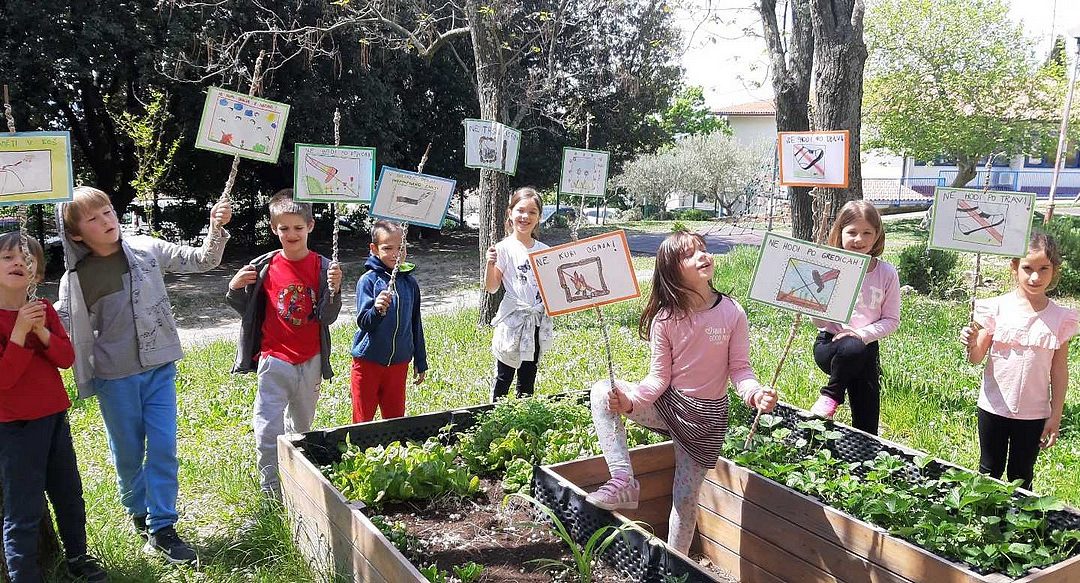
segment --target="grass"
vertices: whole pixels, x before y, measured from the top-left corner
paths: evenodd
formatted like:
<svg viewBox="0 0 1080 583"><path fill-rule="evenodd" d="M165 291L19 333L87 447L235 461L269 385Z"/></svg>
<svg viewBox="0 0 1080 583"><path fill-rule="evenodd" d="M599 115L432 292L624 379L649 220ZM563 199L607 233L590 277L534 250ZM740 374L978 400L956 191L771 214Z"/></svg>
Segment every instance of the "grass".
<svg viewBox="0 0 1080 583"><path fill-rule="evenodd" d="M292 544L282 508L259 495L250 418L255 388L254 375L229 375L234 351L232 343L218 342L189 351L178 367L180 489L178 530L199 548L204 563L199 570L166 566L159 558L143 555L116 496L115 477L96 400L79 401L70 414L84 483L91 551L101 557L115 582L167 581L264 582L328 580L326 573L314 572ZM912 295L903 298L901 329L882 342L881 358L885 372L882 402L883 436L969 468L976 467L978 454L975 405L981 367L965 364L956 335L967 318L967 301L943 301ZM407 388L407 413L416 414L487 402L493 370L489 328L477 329L475 308L424 319L431 368L424 384ZM557 318L555 345L541 362L537 391L547 393L583 389L606 374L606 360L595 312L588 311ZM740 248L718 259L716 280L720 289L732 294L747 310L753 340L751 361L760 378L766 383L772 376L793 318L792 314L745 299L757 250ZM1060 444L1040 454L1034 488L1080 506L1080 484L1075 479L1075 468L1080 466L1080 427L1078 343L1073 343L1070 365L1070 388ZM604 307L618 378L640 379L648 372L648 347L635 333L643 303L641 299ZM811 351L815 330L805 319L777 383L784 401L808 408L826 377L813 364ZM344 320L333 331L333 366L338 376L324 384L314 426L329 427L350 423L347 350L355 327ZM982 271L1005 285L1007 273L1004 261L987 260ZM891 238L885 258L894 259L904 237ZM651 269L652 258L635 258L635 268ZM848 420L848 409L840 408L839 420Z"/></svg>

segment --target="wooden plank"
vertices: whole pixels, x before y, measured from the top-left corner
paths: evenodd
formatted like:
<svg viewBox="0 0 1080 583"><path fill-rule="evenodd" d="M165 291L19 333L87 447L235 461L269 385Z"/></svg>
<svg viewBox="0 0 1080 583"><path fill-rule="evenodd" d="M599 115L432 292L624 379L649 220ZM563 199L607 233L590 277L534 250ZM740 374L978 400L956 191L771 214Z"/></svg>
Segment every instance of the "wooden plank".
<svg viewBox="0 0 1080 583"><path fill-rule="evenodd" d="M566 478L569 482L579 485L592 485L604 483L610 477L606 463L601 455L548 466L556 473ZM674 467L673 447L671 442L656 444L630 449L631 461L635 474L645 474L666 468Z"/></svg>
<svg viewBox="0 0 1080 583"><path fill-rule="evenodd" d="M1044 569L1038 570L1016 581L1016 583L1075 583L1080 580L1080 555L1055 564Z"/></svg>
<svg viewBox="0 0 1080 583"><path fill-rule="evenodd" d="M747 548L723 537L730 537L745 542L748 537L777 548L779 554L772 560L770 551L758 556L748 556L745 551L739 553L782 578L794 558L843 581L864 581L874 583L912 583L911 581L844 548L796 525L762 507L710 482L705 482L699 501L699 531L735 551ZM753 544L755 552L761 545Z"/></svg>
<svg viewBox="0 0 1080 583"><path fill-rule="evenodd" d="M640 521L649 525L654 536L665 541L668 533L668 519L670 514L672 499L670 495L665 497L660 497L638 503L639 507L634 510L624 510L614 511L614 515L633 521Z"/></svg>
<svg viewBox="0 0 1080 583"><path fill-rule="evenodd" d="M772 574L756 565L752 562L741 557L727 548L705 537L698 537L702 552L713 564L729 573L742 583L791 583L777 578Z"/></svg>
<svg viewBox="0 0 1080 583"><path fill-rule="evenodd" d="M822 505L816 500L762 477L721 458L716 469L709 472L706 479L816 534L826 540L843 547L912 581L931 581L935 583L987 583L995 580L981 576L961 565L947 561L929 552L831 507Z"/></svg>

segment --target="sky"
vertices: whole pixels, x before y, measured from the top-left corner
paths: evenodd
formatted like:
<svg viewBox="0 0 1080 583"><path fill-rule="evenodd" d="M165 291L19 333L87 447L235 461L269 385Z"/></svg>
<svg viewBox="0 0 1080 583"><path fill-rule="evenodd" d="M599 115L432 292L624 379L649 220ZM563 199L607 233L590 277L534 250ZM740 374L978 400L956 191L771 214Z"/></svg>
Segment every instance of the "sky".
<svg viewBox="0 0 1080 583"><path fill-rule="evenodd" d="M684 33L685 52L682 60L688 85L702 85L707 104L714 109L746 102L771 98L772 94L765 45L761 36L761 24L752 0L690 0L687 4L691 9L677 12L677 20ZM1029 34L1038 40L1037 53L1044 53L1048 51L1054 35L1080 27L1080 11L1075 0L1004 0L1010 7L1010 18L1023 23ZM1070 56L1075 54L1076 44L1069 42ZM705 19L710 14L714 19Z"/></svg>

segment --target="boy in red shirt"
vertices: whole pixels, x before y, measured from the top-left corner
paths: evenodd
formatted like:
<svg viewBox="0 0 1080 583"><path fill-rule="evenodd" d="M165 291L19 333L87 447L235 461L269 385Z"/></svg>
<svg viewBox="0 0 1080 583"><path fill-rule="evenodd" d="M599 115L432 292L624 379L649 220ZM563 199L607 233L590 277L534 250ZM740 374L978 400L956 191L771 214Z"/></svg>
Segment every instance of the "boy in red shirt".
<svg viewBox="0 0 1080 583"><path fill-rule="evenodd" d="M341 306L340 285L342 273L338 264L308 249L308 236L314 226L311 204L294 202L292 189L284 189L274 194L269 203L272 230L281 243L281 248L256 258L239 270L230 282L226 301L243 316L233 373L258 372L258 386L253 415L260 484L264 492L275 497L280 494L276 442L278 436L286 433L310 431L322 380L332 378L329 357L331 348L329 326L337 319Z"/></svg>

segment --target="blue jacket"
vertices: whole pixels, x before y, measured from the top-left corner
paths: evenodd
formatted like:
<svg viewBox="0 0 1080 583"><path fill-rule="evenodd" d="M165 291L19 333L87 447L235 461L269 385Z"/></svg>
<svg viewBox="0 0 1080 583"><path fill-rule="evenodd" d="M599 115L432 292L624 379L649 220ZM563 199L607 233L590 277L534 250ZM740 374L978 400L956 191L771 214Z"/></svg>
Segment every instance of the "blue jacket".
<svg viewBox="0 0 1080 583"><path fill-rule="evenodd" d="M391 271L374 255L370 255L365 265L369 270L359 278L356 288L356 320L358 329L354 336L351 353L354 358L361 358L387 366L414 360L414 372L425 372L428 368L425 342L421 319L419 286L410 272L412 266L405 264L408 269L399 268L396 285L397 293L391 300L386 316L379 314L374 307L375 298L388 287Z"/></svg>

